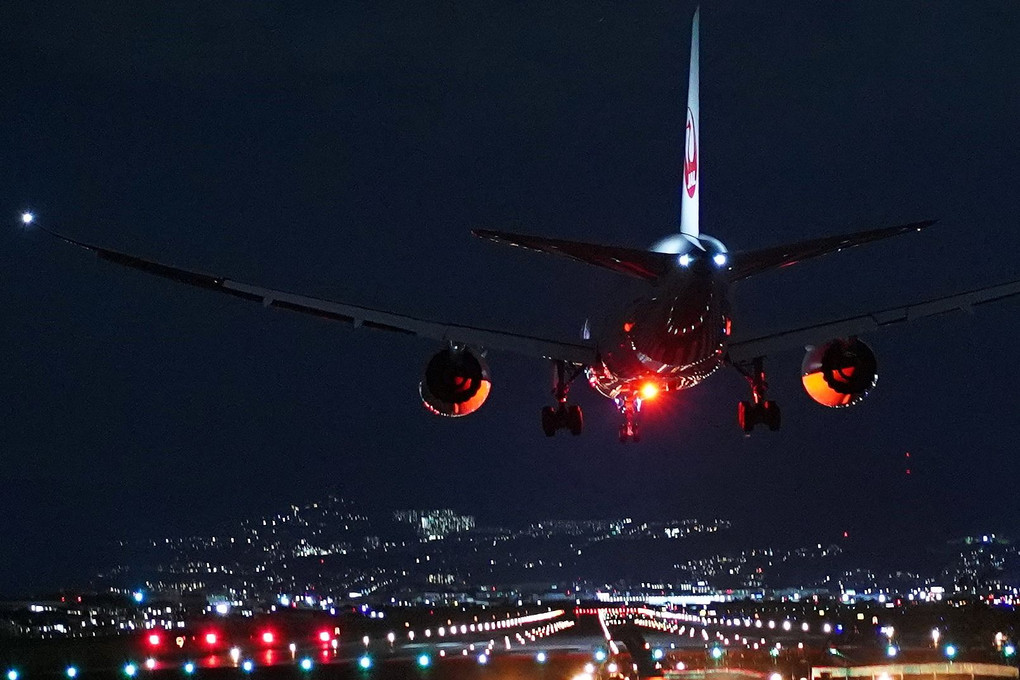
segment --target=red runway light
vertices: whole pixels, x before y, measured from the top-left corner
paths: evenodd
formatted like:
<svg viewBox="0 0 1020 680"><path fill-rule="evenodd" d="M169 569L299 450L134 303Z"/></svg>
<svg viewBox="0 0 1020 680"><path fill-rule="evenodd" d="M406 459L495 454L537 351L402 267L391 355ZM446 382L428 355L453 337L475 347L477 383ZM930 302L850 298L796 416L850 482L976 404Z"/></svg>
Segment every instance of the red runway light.
<svg viewBox="0 0 1020 680"><path fill-rule="evenodd" d="M273 632L269 631L264 631L261 636L262 642L268 644L272 644L275 640L275 636Z"/></svg>
<svg viewBox="0 0 1020 680"><path fill-rule="evenodd" d="M152 646L158 646L161 642L161 638L158 633L153 633L148 636L148 643Z"/></svg>
<svg viewBox="0 0 1020 680"><path fill-rule="evenodd" d="M331 635L329 631L324 631L320 632L318 636L320 641L326 643L331 640Z"/></svg>
<svg viewBox="0 0 1020 680"><path fill-rule="evenodd" d="M207 645L215 645L218 641L218 637L216 633L210 632L205 635L205 641Z"/></svg>

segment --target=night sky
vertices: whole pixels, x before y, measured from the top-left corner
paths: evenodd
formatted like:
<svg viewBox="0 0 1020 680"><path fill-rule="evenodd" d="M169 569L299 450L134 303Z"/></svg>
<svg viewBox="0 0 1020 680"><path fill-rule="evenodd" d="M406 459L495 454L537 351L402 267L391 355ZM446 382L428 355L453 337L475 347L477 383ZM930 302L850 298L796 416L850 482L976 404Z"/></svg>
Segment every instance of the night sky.
<svg viewBox="0 0 1020 680"><path fill-rule="evenodd" d="M432 417L420 405L416 385L435 344L280 312L119 268L18 224L22 209L74 238L247 282L422 316L571 340L620 279L611 273L474 239L469 230L484 227L643 247L676 230L692 2L527 2L406 3L228 2L7 3L0 13L0 245L0 594L72 583L87 577L111 539L205 533L234 520L340 492L367 508L454 507L490 524L554 517L726 517L755 542L835 540L844 530L876 550L924 545L969 531L1018 532L1020 305L1014 301L865 337L879 355L878 389L856 409L827 411L802 393L797 350L769 358L771 393L784 409L784 430L744 438L735 424L736 400L747 398L743 380L732 370L647 410L641 444L621 446L613 406L579 383L573 394L586 411L586 433L544 438L538 409L549 402L550 368L542 361L490 352L494 391L483 410L458 422ZM1020 132L1020 3L1000 2L717 2L701 7L701 227L735 250L930 218L942 220L932 229L744 281L736 291L736 329L768 330L1020 278Z"/></svg>

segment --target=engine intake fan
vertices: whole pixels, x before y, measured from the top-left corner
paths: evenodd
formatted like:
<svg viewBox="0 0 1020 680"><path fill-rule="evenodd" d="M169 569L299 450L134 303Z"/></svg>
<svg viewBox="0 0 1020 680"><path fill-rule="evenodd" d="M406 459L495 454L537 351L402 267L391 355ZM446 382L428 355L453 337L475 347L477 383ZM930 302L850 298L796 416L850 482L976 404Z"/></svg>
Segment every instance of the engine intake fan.
<svg viewBox="0 0 1020 680"><path fill-rule="evenodd" d="M814 401L825 406L834 408L851 406L860 402L876 384L878 378L876 357L871 348L857 338L852 337L845 339L834 339L820 346L809 348L802 365L802 382L805 390Z"/></svg>
<svg viewBox="0 0 1020 680"><path fill-rule="evenodd" d="M474 412L486 401L491 389L489 369L484 359L465 347L464 349L445 349L435 354L427 364L424 377L419 386L419 393L426 408L438 415L450 417L461 417Z"/></svg>

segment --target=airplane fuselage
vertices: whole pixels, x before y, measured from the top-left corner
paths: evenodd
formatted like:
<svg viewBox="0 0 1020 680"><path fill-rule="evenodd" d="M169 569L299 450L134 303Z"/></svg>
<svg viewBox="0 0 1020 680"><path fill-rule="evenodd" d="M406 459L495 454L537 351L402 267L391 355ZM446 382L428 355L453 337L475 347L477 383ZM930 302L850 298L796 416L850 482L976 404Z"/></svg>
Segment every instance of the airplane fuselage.
<svg viewBox="0 0 1020 680"><path fill-rule="evenodd" d="M630 396L640 398L644 393L687 389L700 383L723 365L730 328L729 284L724 272L707 257L699 257L685 267L679 266L652 288L649 294L631 302L617 322L602 329L597 339L600 360L587 371L590 384L603 395L613 399Z"/></svg>

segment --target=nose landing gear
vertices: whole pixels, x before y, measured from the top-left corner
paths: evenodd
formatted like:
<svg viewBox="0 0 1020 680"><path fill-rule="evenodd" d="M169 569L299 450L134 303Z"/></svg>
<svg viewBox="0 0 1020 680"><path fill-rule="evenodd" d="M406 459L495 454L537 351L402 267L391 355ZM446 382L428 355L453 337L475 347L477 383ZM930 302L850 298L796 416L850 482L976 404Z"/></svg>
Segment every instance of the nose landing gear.
<svg viewBox="0 0 1020 680"><path fill-rule="evenodd" d="M624 393L614 399L624 420L619 429L619 439L621 443L633 442L636 443L640 441L640 433L637 422L640 411L640 400L632 394Z"/></svg>
<svg viewBox="0 0 1020 680"><path fill-rule="evenodd" d="M558 403L555 407L546 406L541 409L541 423L544 434L548 437L554 436L559 429L567 429L575 436L580 435L583 429L583 415L580 407L567 403L570 383L582 372L583 367L572 365L568 376L568 362L560 361L555 361L556 376L553 393Z"/></svg>
<svg viewBox="0 0 1020 680"><path fill-rule="evenodd" d="M738 423L745 434L749 435L758 424L765 424L771 432L781 429L781 412L775 401L767 400L767 391L768 387L763 364L763 357L757 357L751 360L733 363L734 367L743 375L750 385L752 393L752 401L740 401L738 405Z"/></svg>

